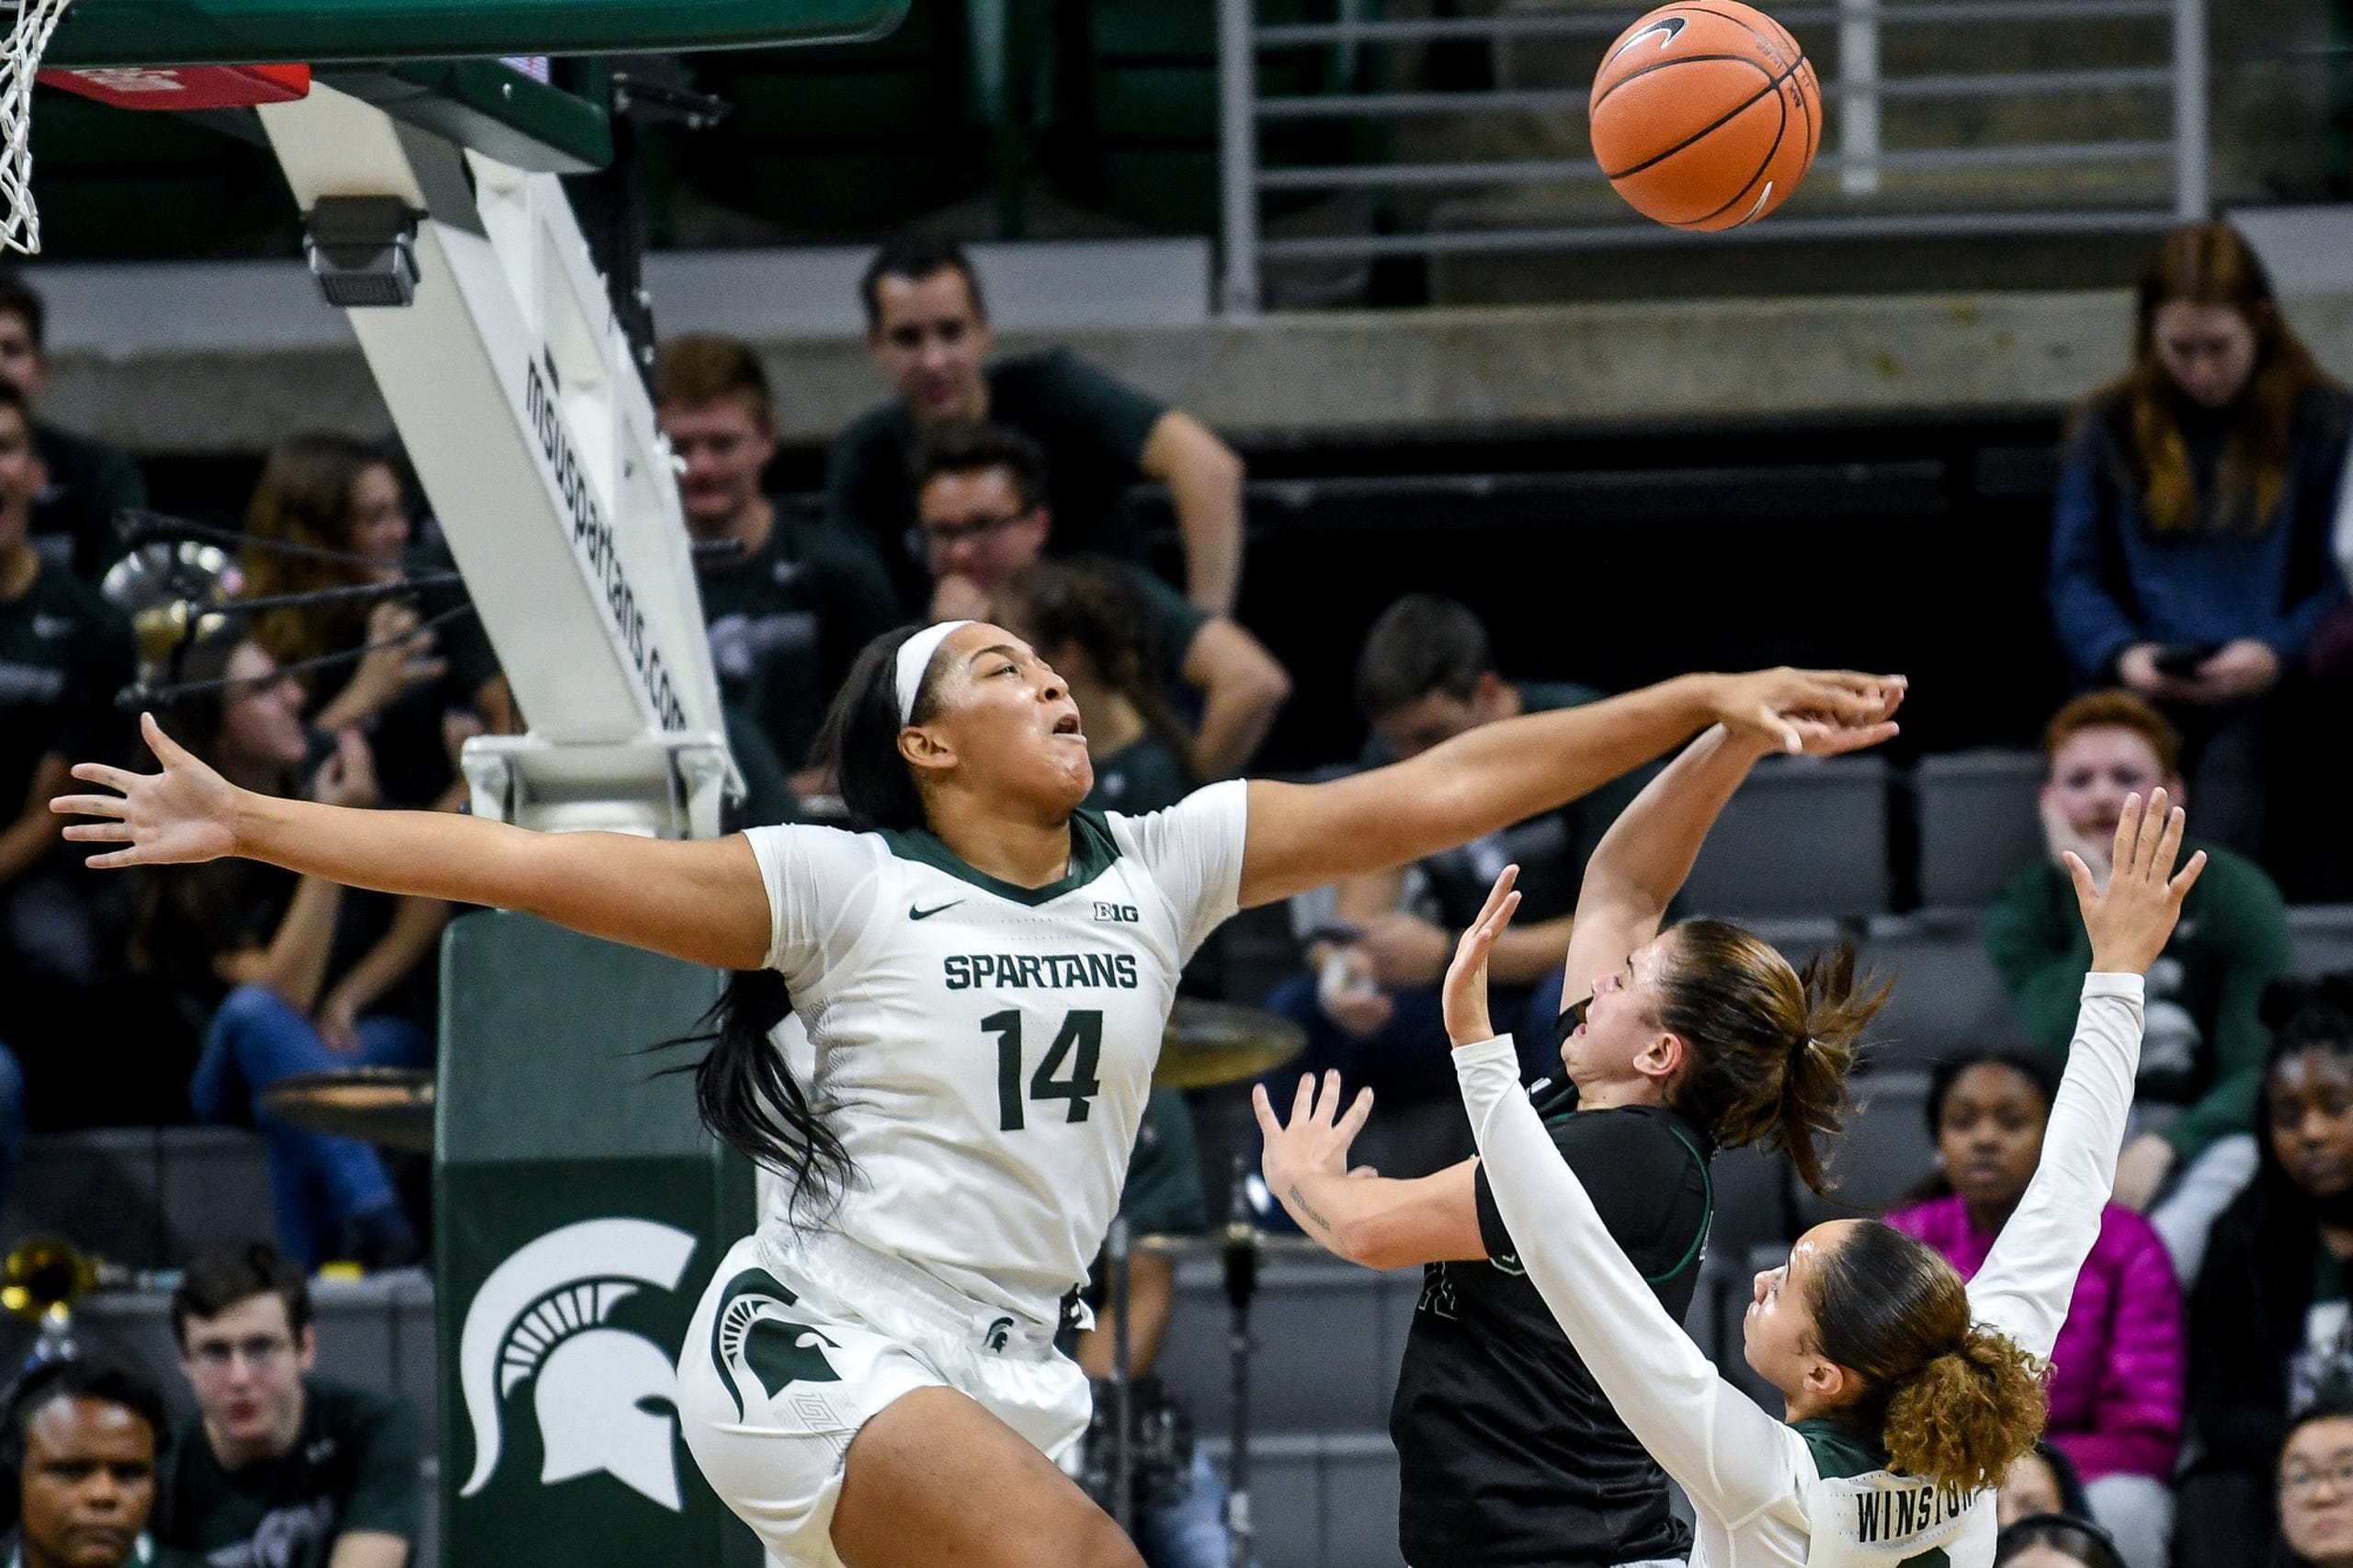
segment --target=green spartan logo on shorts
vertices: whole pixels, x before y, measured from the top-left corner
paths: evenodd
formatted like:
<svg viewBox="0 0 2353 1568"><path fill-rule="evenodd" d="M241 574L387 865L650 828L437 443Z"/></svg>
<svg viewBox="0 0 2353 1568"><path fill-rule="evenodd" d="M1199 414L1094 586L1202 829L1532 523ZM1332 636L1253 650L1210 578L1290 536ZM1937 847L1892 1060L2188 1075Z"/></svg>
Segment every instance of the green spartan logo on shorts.
<svg viewBox="0 0 2353 1568"><path fill-rule="evenodd" d="M824 1382L841 1381L821 1346L839 1347L813 1326L788 1319L784 1310L797 1302L797 1297L765 1271L756 1268L741 1272L728 1283L714 1320L710 1353L714 1365L730 1389L741 1418L747 1414L745 1378L754 1380L767 1397L773 1399L793 1381Z"/></svg>
<svg viewBox="0 0 2353 1568"><path fill-rule="evenodd" d="M1001 1317L992 1322L984 1335L984 1343L989 1351L1002 1353L1006 1347L1008 1334L1015 1324L1011 1317Z"/></svg>

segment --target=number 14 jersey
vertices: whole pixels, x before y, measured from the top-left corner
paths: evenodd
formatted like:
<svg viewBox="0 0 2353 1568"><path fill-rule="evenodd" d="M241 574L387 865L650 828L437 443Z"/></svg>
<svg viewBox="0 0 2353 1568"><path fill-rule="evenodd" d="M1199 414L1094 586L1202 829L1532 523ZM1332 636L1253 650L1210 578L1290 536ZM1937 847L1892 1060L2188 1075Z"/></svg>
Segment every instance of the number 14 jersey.
<svg viewBox="0 0 2353 1568"><path fill-rule="evenodd" d="M1073 817L1070 871L1050 886L1028 890L978 872L927 832L855 834L811 825L757 828L747 833L768 892L773 923L767 962L786 978L809 1049L793 1065L851 1157L856 1175L829 1214L801 1216L921 1267L954 1290L1040 1323L1053 1321L1062 1295L1082 1280L1115 1211L1182 964L1237 904L1246 821L1246 784L1233 780L1200 790L1168 810L1139 817L1081 812ZM790 1223L779 1191L762 1228L785 1242Z"/></svg>

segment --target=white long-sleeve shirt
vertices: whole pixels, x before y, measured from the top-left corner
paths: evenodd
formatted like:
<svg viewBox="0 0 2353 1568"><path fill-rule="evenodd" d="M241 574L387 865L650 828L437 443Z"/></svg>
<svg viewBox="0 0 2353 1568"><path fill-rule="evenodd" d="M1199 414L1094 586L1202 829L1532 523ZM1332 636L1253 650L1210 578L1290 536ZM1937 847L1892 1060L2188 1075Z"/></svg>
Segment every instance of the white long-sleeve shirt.
<svg viewBox="0 0 2353 1568"><path fill-rule="evenodd" d="M1949 1494L1883 1470L1853 1446L1820 1441L1770 1415L1725 1381L1658 1302L1605 1229L1582 1185L1563 1162L1519 1084L1513 1043L1506 1038L1455 1051L1454 1062L1489 1185L1527 1272L1630 1430L1689 1497L1699 1522L1692 1568L1990 1568L1995 1527L1992 1493ZM2141 975L2094 972L2086 978L2081 1015L2034 1178L1968 1292L1976 1319L2047 1361L2110 1192L2138 1064L2144 987Z"/></svg>

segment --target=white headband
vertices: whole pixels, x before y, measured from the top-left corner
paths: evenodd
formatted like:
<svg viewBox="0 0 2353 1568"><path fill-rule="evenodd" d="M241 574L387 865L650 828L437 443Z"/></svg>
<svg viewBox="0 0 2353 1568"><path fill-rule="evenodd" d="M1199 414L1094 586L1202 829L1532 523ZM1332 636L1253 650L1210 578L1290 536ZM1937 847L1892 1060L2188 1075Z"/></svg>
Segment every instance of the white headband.
<svg viewBox="0 0 2353 1568"><path fill-rule="evenodd" d="M966 619L941 622L916 632L899 647L895 659L895 685L902 724L910 723L926 669L941 644L955 631L975 623Z"/></svg>

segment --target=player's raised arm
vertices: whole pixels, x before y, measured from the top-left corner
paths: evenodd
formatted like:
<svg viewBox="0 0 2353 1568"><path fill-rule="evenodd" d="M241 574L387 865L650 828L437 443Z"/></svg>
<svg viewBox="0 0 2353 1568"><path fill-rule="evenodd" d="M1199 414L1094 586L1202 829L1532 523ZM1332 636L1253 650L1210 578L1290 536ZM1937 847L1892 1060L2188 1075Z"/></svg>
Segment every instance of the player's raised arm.
<svg viewBox="0 0 2353 1568"><path fill-rule="evenodd" d="M1565 803L1719 722L1740 734L1760 734L1783 750L1802 750L1809 722L1867 726L1883 721L1903 689L1899 677L1783 668L1736 676L1688 676L1602 701L1483 724L1409 760L1321 785L1302 786L1255 780L1250 788L1248 840L1240 893L1244 906L1267 903L1347 876L1397 866L1464 843Z"/></svg>
<svg viewBox="0 0 2353 1568"><path fill-rule="evenodd" d="M66 826L66 839L116 846L89 859L100 869L244 857L350 886L526 911L586 934L715 967L754 970L765 960L772 920L755 854L740 835L718 840L674 841L601 833L549 834L446 812L359 810L274 797L236 788L168 736L151 716L142 716L142 729L163 770L146 775L85 762L73 768L74 778L111 792L61 796L51 803L59 814L100 819Z"/></svg>

